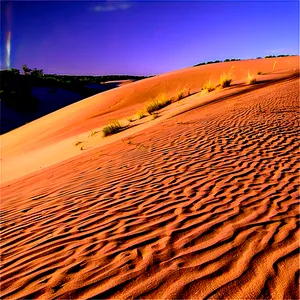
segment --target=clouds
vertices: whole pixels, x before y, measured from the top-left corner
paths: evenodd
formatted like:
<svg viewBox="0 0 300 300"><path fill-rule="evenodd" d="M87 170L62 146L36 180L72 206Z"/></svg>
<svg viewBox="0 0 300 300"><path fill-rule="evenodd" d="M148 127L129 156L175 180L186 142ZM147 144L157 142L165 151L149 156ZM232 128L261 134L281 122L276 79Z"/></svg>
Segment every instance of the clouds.
<svg viewBox="0 0 300 300"><path fill-rule="evenodd" d="M105 2L100 2L98 5L97 3L93 6L93 10L96 12L107 12L119 10L125 10L130 8L131 6L130 4L124 1L125 2L117 2L111 1L107 1Z"/></svg>

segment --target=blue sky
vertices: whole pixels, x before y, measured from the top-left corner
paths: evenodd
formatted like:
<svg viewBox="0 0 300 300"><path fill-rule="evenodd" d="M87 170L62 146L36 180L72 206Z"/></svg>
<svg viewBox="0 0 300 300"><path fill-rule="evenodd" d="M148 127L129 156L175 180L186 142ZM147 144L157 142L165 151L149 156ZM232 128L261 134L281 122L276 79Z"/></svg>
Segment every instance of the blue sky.
<svg viewBox="0 0 300 300"><path fill-rule="evenodd" d="M8 63L10 67L21 69L25 63L31 68L43 69L45 73L70 74L89 74L93 75L116 74L149 75L162 73L190 66L203 61L216 60L223 60L227 58L254 58L258 56L299 53L299 1L159 1L101 1L18 1L1 3L1 68L6 68ZM7 49L9 32L11 33L10 50Z"/></svg>

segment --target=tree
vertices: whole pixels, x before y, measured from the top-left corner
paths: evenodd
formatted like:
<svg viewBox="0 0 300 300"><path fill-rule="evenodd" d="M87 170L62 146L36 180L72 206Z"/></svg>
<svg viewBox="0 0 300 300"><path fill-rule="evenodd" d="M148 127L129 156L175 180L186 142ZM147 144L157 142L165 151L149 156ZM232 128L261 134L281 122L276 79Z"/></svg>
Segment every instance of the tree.
<svg viewBox="0 0 300 300"><path fill-rule="evenodd" d="M12 69L11 67L10 72L12 72L12 74L16 75L20 75L20 70L13 68Z"/></svg>
<svg viewBox="0 0 300 300"><path fill-rule="evenodd" d="M32 70L26 66L28 65L26 64L24 64L22 68L24 72L24 75L29 75L30 74Z"/></svg>
<svg viewBox="0 0 300 300"><path fill-rule="evenodd" d="M31 71L31 76L33 76L39 78L43 77L43 70L42 69L38 70L39 69L33 68L35 69Z"/></svg>

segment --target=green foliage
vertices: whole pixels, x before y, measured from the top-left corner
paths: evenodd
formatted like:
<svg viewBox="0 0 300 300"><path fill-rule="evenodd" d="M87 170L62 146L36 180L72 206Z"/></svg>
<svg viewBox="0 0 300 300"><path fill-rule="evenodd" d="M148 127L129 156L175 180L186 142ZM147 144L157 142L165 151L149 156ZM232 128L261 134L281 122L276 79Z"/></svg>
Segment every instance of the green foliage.
<svg viewBox="0 0 300 300"><path fill-rule="evenodd" d="M239 61L242 59L234 59L236 58L232 59L228 59L228 58L223 61L225 62L235 61Z"/></svg>
<svg viewBox="0 0 300 300"><path fill-rule="evenodd" d="M205 65L206 63L207 62L204 62L194 65L194 67L202 65Z"/></svg>
<svg viewBox="0 0 300 300"><path fill-rule="evenodd" d="M31 72L31 76L38 78L39 78L43 77L43 70L41 70L43 69L39 70L35 68L35 70L34 68Z"/></svg>
<svg viewBox="0 0 300 300"><path fill-rule="evenodd" d="M28 65L26 64L24 64L22 68L24 72L25 75L29 75L30 74L32 70L26 66Z"/></svg>
<svg viewBox="0 0 300 300"><path fill-rule="evenodd" d="M13 68L9 70L7 70L13 73L15 75L20 75L20 70Z"/></svg>

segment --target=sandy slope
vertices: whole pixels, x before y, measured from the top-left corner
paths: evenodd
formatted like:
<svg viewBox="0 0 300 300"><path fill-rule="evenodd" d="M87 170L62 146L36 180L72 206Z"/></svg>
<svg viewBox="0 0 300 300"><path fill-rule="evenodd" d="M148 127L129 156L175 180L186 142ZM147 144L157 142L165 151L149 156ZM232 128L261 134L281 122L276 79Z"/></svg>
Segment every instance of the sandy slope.
<svg viewBox="0 0 300 300"><path fill-rule="evenodd" d="M116 135L110 142L38 172L2 185L1 190L1 277L1 298L82 299L90 298L105 299L149 298L154 299L299 299L297 284L299 277L299 205L298 201L299 171L297 131L299 127L299 77L290 78L250 87L238 86L209 94L202 98L196 95L164 109L158 119L149 121Z"/></svg>
<svg viewBox="0 0 300 300"><path fill-rule="evenodd" d="M234 86L229 89L240 88L241 83L245 82L248 72L255 75L259 70L265 74L257 77L260 82L267 82L294 74L299 67L299 56L271 59L263 59L214 64L184 69L135 82L94 96L66 107L1 136L2 172L1 181L5 182L75 156L79 154L80 147L74 147L75 141L85 141L85 149L91 149L115 140L115 138L97 140L89 138L90 130L101 131L102 126L108 124L111 119L125 118L133 114L147 102L161 93L172 96L184 88L190 89L191 93L198 92L207 80L217 83L222 73L227 72L234 66L233 70ZM275 69L272 70L275 62Z"/></svg>

